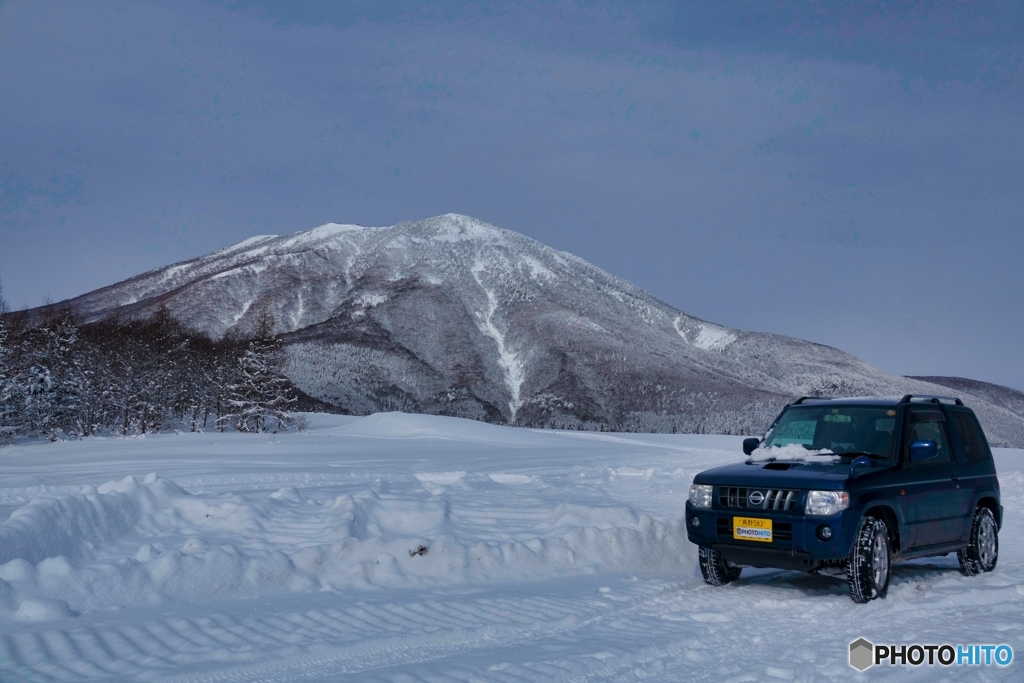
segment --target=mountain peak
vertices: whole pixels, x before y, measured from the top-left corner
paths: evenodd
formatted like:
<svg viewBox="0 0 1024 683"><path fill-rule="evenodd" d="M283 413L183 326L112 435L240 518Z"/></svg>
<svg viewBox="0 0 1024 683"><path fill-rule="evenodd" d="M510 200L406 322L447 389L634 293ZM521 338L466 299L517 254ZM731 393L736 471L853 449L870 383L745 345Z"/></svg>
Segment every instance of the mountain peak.
<svg viewBox="0 0 1024 683"><path fill-rule="evenodd" d="M388 227L370 227L353 224L327 223L314 228L285 235L261 235L248 238L238 243L214 252L203 258L218 257L246 251L269 249L279 252L291 251L331 240L338 237L352 237L356 234L382 231L407 232L419 237L425 236L434 241L452 243L471 241L506 242L509 236L518 234L497 227L470 216L456 213L448 213L421 220L409 221Z"/></svg>
<svg viewBox="0 0 1024 683"><path fill-rule="evenodd" d="M454 243L468 241L505 242L512 233L475 218L457 213L449 213L419 221L414 221L397 225L396 229L408 227L413 229L422 234L429 235L430 239L440 242Z"/></svg>

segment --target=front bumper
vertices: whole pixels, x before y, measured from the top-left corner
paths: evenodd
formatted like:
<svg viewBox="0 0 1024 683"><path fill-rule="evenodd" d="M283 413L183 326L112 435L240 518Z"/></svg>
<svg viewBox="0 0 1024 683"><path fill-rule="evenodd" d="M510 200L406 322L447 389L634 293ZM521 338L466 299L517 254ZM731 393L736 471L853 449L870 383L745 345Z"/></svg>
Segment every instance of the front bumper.
<svg viewBox="0 0 1024 683"><path fill-rule="evenodd" d="M719 550L730 561L739 565L788 569L811 570L826 562L845 559L851 552L858 521L848 511L829 517L820 517L770 511L752 512L728 509L698 509L686 502L686 523L688 539L694 544ZM740 540L733 538L732 529L733 518L740 516L772 519L773 537L771 542ZM819 534L819 528L827 524L832 530L832 537L824 541Z"/></svg>

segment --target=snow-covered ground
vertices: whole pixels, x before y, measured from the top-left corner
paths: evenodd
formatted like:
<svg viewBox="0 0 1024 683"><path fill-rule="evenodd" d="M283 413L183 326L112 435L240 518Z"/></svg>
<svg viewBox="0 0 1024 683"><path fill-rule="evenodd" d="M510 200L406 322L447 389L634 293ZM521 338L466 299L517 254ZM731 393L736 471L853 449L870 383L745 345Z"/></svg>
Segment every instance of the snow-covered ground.
<svg viewBox="0 0 1024 683"><path fill-rule="evenodd" d="M737 583L718 589L704 586L681 522L686 494L694 473L739 458L741 437L541 432L432 416L381 414L363 418L312 416L308 432L282 435L187 434L14 446L0 454L0 681L499 681L1022 680L1024 647L1024 450L996 450L1005 510L999 567L991 574L965 579L952 556L895 566L888 599L853 605L843 579L749 568ZM847 665L848 645L859 636L877 643L1008 643L1016 654L1011 667L874 667L859 675Z"/></svg>

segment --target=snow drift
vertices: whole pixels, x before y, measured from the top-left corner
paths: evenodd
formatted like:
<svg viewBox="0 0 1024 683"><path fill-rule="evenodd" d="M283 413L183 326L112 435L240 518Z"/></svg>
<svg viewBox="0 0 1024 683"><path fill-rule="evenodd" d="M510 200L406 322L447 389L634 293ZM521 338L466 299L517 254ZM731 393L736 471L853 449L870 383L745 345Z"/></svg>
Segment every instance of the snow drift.
<svg viewBox="0 0 1024 683"><path fill-rule="evenodd" d="M460 516L449 493L463 485L466 472L420 473L422 490L413 495L380 494L370 489L325 500L308 499L293 487L284 487L255 501L233 494L195 494L153 474L140 481L131 476L74 494L36 500L14 511L0 528L0 608L16 618L48 618L77 611L226 597L249 597L272 593L381 587L404 588L499 581L615 571L670 570L694 555L680 520L666 522L639 515L626 506L592 506L564 503L533 513L528 527L515 530L484 527ZM486 480L499 487L500 475Z"/></svg>

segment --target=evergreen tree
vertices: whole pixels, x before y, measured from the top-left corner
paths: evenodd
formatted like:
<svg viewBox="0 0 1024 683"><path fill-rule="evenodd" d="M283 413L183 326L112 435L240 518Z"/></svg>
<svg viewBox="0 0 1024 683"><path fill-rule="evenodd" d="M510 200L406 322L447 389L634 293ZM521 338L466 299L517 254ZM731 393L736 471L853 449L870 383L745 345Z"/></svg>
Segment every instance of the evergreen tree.
<svg viewBox="0 0 1024 683"><path fill-rule="evenodd" d="M92 431L84 425L82 410L87 407L88 375L77 352L79 344L78 328L71 314L63 310L52 315L41 327L31 330L21 338L23 370L16 379L18 385L15 389L21 399L21 430L30 435L43 436L59 441L67 435L79 436Z"/></svg>
<svg viewBox="0 0 1024 683"><path fill-rule="evenodd" d="M49 368L44 365L31 365L21 379L20 393L23 399L23 405L21 411L22 424L18 426L30 436L39 436L47 434L53 429L53 417L55 401L55 395L53 378Z"/></svg>
<svg viewBox="0 0 1024 683"><path fill-rule="evenodd" d="M281 371L283 355L277 340L273 336L273 321L268 312L264 311L257 320L256 337L247 343L237 362L237 376L235 382L228 386L227 404L230 412L222 416L219 421L233 424L238 431L251 432L274 431L287 427L290 421L287 408L297 400L290 394L288 381Z"/></svg>

